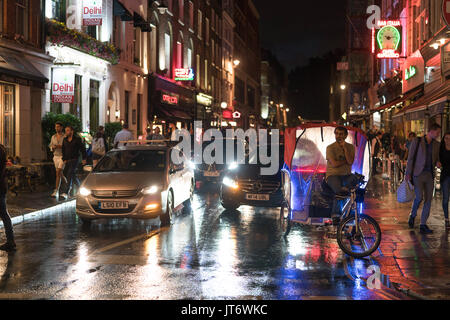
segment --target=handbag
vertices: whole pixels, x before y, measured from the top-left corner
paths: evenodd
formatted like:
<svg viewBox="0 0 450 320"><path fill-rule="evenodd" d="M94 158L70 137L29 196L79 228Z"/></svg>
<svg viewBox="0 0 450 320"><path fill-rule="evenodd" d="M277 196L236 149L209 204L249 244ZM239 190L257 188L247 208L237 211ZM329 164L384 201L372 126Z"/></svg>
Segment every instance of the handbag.
<svg viewBox="0 0 450 320"><path fill-rule="evenodd" d="M401 183L397 190L397 201L400 203L404 203L411 202L414 198L415 197L414 188L413 184L405 179L404 179Z"/></svg>

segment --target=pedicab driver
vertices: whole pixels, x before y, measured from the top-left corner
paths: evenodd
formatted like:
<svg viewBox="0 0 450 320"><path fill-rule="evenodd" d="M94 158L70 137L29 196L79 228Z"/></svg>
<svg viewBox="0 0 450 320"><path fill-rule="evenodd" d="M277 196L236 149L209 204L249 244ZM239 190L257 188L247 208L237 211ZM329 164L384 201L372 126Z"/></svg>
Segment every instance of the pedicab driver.
<svg viewBox="0 0 450 320"><path fill-rule="evenodd" d="M335 194L347 193L349 190L348 186L352 186L356 183L357 179L352 173L351 171L355 156L355 146L345 141L348 135L348 131L344 126L339 126L334 130L336 142L328 146L326 150L327 167L326 174L326 181ZM334 200L333 205L332 217L336 218L340 216L340 212L338 204L338 201Z"/></svg>

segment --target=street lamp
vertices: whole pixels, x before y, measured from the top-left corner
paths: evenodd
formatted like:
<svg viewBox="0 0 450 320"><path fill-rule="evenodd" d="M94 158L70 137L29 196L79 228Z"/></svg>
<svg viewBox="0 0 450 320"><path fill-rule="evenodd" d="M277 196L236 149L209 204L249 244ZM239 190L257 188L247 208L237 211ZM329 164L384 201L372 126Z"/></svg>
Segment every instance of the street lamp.
<svg viewBox="0 0 450 320"><path fill-rule="evenodd" d="M236 59L233 61L234 66L236 67L240 64L240 60Z"/></svg>
<svg viewBox="0 0 450 320"><path fill-rule="evenodd" d="M222 110L223 109L227 109L228 105L227 102L222 102L221 105Z"/></svg>
<svg viewBox="0 0 450 320"><path fill-rule="evenodd" d="M346 89L346 85L345 84L341 84L340 88L341 90L345 90Z"/></svg>

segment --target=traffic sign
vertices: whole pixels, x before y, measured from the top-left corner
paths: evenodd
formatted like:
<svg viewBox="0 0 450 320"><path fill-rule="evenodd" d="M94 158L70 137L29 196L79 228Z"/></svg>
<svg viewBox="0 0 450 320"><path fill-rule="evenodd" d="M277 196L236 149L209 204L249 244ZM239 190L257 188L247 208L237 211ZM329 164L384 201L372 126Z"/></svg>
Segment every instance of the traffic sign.
<svg viewBox="0 0 450 320"><path fill-rule="evenodd" d="M443 13L443 17L445 22L450 29L450 0L443 0L443 7L442 9Z"/></svg>

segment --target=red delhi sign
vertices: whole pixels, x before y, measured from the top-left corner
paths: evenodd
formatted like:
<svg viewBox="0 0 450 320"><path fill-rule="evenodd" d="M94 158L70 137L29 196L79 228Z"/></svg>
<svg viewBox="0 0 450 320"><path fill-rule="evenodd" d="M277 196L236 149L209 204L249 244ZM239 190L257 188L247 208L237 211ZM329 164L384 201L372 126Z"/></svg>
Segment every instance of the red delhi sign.
<svg viewBox="0 0 450 320"><path fill-rule="evenodd" d="M231 110L224 110L222 113L223 118L227 119L231 119L233 118L233 114Z"/></svg>
<svg viewBox="0 0 450 320"><path fill-rule="evenodd" d="M103 16L102 7L102 0L83 0L82 13L83 21L83 25L85 26L102 25L102 14Z"/></svg>
<svg viewBox="0 0 450 320"><path fill-rule="evenodd" d="M445 22L450 29L450 0L443 0L443 7L442 9L443 13L443 17Z"/></svg>
<svg viewBox="0 0 450 320"><path fill-rule="evenodd" d="M52 102L59 103L74 103L74 86L75 74L73 69L63 68L54 68L52 76Z"/></svg>

